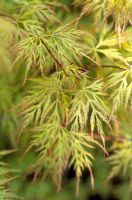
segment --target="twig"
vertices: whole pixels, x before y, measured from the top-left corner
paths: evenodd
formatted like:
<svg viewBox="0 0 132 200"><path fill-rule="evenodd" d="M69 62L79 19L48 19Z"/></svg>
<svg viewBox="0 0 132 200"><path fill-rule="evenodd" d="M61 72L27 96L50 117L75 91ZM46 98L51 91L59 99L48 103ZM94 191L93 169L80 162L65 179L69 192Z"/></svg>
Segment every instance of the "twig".
<svg viewBox="0 0 132 200"><path fill-rule="evenodd" d="M65 73L67 75L66 71L65 70L60 63L55 57L52 53L51 51L47 46L43 40L42 42L46 49L53 59L57 64Z"/></svg>

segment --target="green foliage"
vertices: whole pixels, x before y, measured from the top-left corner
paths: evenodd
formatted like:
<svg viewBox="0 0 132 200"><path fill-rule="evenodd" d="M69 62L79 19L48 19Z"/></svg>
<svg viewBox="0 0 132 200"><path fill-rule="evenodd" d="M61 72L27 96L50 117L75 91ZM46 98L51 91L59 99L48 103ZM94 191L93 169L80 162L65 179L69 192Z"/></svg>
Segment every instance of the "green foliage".
<svg viewBox="0 0 132 200"><path fill-rule="evenodd" d="M132 8L132 1L130 0L94 0L96 1L88 0L82 1L78 0L74 0L75 5L81 5L83 6L81 16L80 14L80 19L83 15L87 15L94 11L95 15L95 23L98 23L99 21L100 25L103 17L103 22L109 18L111 16L112 16L115 26L115 31L118 32L119 40L119 44L121 47L121 32L124 32L126 27L128 24L128 23L132 24L132 16L131 12Z"/></svg>
<svg viewBox="0 0 132 200"><path fill-rule="evenodd" d="M122 171L124 176L127 176L128 173L131 177L132 176L131 172L132 162L132 155L131 140L129 138L125 138L127 139L123 141L123 144L119 143L115 143L112 148L115 152L116 153L112 155L109 159L110 162L113 167L113 169L110 174L109 178L110 178L115 175L117 175Z"/></svg>
<svg viewBox="0 0 132 200"><path fill-rule="evenodd" d="M66 65L75 61L80 62L80 58L84 56L84 57L88 57L87 52L85 46L80 43L80 37L83 37L83 32L78 30L75 29L77 28L72 27L72 24L68 24L60 27L54 31L50 33L44 32L46 33L42 33L32 34L32 35L25 38L18 43L15 47L16 50L18 55L17 56L15 63L20 60L24 60L26 63L27 71L26 69L26 74L27 74L31 66L34 67L38 67L42 73L43 76L44 74L45 69L44 66L45 66L48 59L50 59L54 61L56 65L56 68L59 64L59 67L63 68L63 65Z"/></svg>
<svg viewBox="0 0 132 200"><path fill-rule="evenodd" d="M0 200L12 200L17 198L11 191L10 187L9 186L9 182L14 178L10 178L9 175L13 170L8 168L10 167L4 163L0 161ZM0 151L0 157L4 155L6 155L12 153L12 151L10 150L6 151Z"/></svg>
<svg viewBox="0 0 132 200"><path fill-rule="evenodd" d="M90 39L86 37L85 39L88 46L88 52L92 57L93 61L94 60L101 65L103 66L110 64L108 65L113 65L122 67L129 66L129 64L122 53L119 49L118 46L118 42L117 38L118 38L116 33L112 32L112 27L107 25L103 26L105 27L100 26L102 27L98 28L95 35L92 35L91 39ZM122 37L121 43L124 43L125 40L127 40L125 34Z"/></svg>
<svg viewBox="0 0 132 200"><path fill-rule="evenodd" d="M112 16L115 24L115 29L119 31L124 31L124 30L128 23L132 24L131 23L132 17L131 13L132 5L132 1L130 0L97 0L93 1L91 0L87 0L83 1L83 2L79 0L74 0L75 4L81 5L82 4L83 6L82 15L88 14L91 12L95 12L96 14L95 13L96 19L95 17L96 21L98 16L100 20L102 16L103 18L104 16L104 20L110 16Z"/></svg>
<svg viewBox="0 0 132 200"><path fill-rule="evenodd" d="M130 110L132 110L132 70L131 68L123 71L122 72L114 73L109 77L108 86L110 88L114 88L114 92L112 94L110 98L113 99L113 110L117 110L121 105L124 105L126 109L127 108L129 107Z"/></svg>
<svg viewBox="0 0 132 200"><path fill-rule="evenodd" d="M29 0L15 1L8 0L0 2L0 38L1 42L0 51L0 119L1 148L16 147L20 147L20 152L15 154L13 158L7 158L7 160L20 168L20 177L18 187L16 190L16 194L22 193L22 179L28 190L30 184L26 181L31 172L34 183L52 178L59 192L65 180L65 175L69 167L73 167L77 181L77 196L79 193L79 183L85 170L89 170L91 185L94 189L94 178L95 180L95 190L98 184L96 178L96 169L107 171L106 165L110 164L111 170L108 179L124 174L126 179L132 179L131 173L132 165L131 117L132 105L132 30L131 26L132 16L132 0L97 0L93 1L89 0L82 1L78 0L70 1ZM9 182L13 178L8 178L8 174L13 171L9 167L0 161L0 200L12 200L16 197L12 195ZM99 147L108 157L107 164L103 164L104 168L96 165L99 155L98 151ZM27 200L35 198L39 200L46 197L33 196L24 194ZM18 157L24 154L23 161L18 164ZM131 184L129 180L125 185ZM26 162L26 157L31 158ZM1 151L0 156L5 153ZM110 155L106 152L112 152Z"/></svg>
<svg viewBox="0 0 132 200"><path fill-rule="evenodd" d="M109 124L108 121L109 110L107 106L103 101L103 96L106 95L102 92L103 84L101 81L94 81L92 84L87 75L83 75L81 71L76 67L75 68L72 64L67 71L68 75L62 71L59 75L58 72L53 74L52 76L43 80L33 80L34 85L31 91L29 91L29 95L27 96L22 104L25 105L24 109L25 110L21 113L25 115L23 125L24 128L34 120L36 125L38 123L42 124L46 121L50 122L51 121L56 120L63 124L70 129L74 131L81 131L88 127L88 118L90 122L91 133L93 133L96 127L98 131L101 135L104 142L103 133L105 132L103 131L102 122ZM71 81L70 85L66 85L67 78L72 80ZM85 79L82 81L77 79L78 77L81 78L81 76ZM71 92L70 87L74 85L75 87ZM71 68L75 70L70 72ZM76 85L77 80L78 84Z"/></svg>
<svg viewBox="0 0 132 200"><path fill-rule="evenodd" d="M92 135L95 130L96 127L97 129L97 130L101 135L103 142L104 140L103 136L104 130L103 132L102 122L104 122L109 125L108 120L109 110L106 104L103 102L102 97L103 95L104 97L104 93L102 92L103 84L101 81L95 81L91 84L89 84L88 80L84 80L82 84L81 82L81 87L75 91L75 96L72 101L71 104L72 104L71 109L69 114L70 122L72 123L71 126L72 130L76 130L80 129L83 130L83 128L87 126L88 118L90 119L90 128Z"/></svg>
<svg viewBox="0 0 132 200"><path fill-rule="evenodd" d="M44 161L45 159L45 163L50 159L52 159L52 163L55 179L57 182L58 191L60 188L61 180L63 172L69 164L74 166L75 171L76 173L77 179L80 179L83 170L87 168L90 172L92 177L91 163L91 159L95 159L94 158L91 153L88 152L85 148L85 147L90 148L94 148L93 144L96 144L102 148L103 150L103 148L98 142L94 140L90 137L88 137L86 133L77 132L69 131L67 129L56 122L52 122L54 123L47 123L42 126L37 127L33 130L38 133L34 135L28 150L32 148L32 147L36 147L37 149L36 150L38 154L38 159L36 164L35 165L44 167Z"/></svg>

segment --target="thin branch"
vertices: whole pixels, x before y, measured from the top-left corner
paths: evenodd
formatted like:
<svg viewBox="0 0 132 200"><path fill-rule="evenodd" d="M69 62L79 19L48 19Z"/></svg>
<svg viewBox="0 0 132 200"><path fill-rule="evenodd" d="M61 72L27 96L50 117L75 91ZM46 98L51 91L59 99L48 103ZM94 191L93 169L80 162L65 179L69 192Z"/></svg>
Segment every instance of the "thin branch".
<svg viewBox="0 0 132 200"><path fill-rule="evenodd" d="M12 16L5 14L1 12L0 13L0 17L7 20L11 21L15 21L15 18Z"/></svg>
<svg viewBox="0 0 132 200"><path fill-rule="evenodd" d="M51 51L47 46L43 40L42 42L43 44L46 49L53 59L57 64L65 73L67 75L66 71L65 70L61 64L55 57L52 53Z"/></svg>

